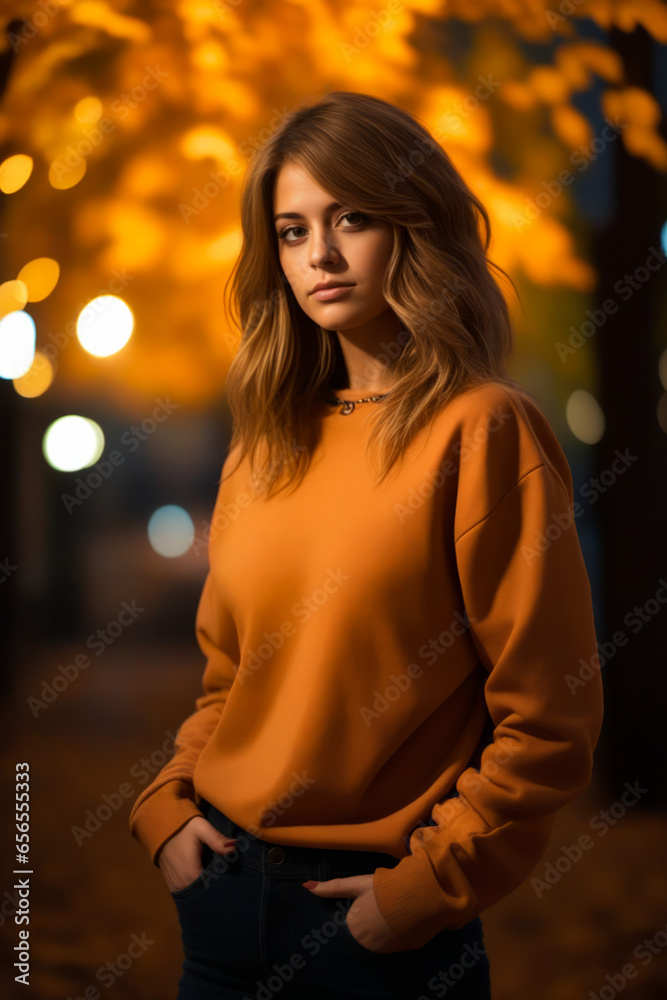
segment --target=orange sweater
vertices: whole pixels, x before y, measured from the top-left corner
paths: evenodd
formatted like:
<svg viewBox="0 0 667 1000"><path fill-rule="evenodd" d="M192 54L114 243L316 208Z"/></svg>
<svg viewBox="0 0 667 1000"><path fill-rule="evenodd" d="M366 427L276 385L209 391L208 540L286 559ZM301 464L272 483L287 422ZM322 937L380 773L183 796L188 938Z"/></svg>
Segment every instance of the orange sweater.
<svg viewBox="0 0 667 1000"><path fill-rule="evenodd" d="M460 927L525 881L545 853L557 810L587 788L602 722L603 696L596 644L590 587L577 535L570 468L552 429L539 408L516 391L490 384L469 388L440 409L379 489L363 456L374 402L357 406L349 416L324 403L317 418L322 430L312 465L291 496L253 496L247 459L219 487L210 531L209 564L194 627L206 660L202 694L180 728L173 757L133 804L129 829L155 860L162 844L196 814L202 796L251 833L272 843L383 851L401 860L395 868L377 868L373 883L378 906L405 949L420 947L442 929ZM233 453L222 468L225 476L237 462ZM359 398L350 388L338 397Z"/></svg>

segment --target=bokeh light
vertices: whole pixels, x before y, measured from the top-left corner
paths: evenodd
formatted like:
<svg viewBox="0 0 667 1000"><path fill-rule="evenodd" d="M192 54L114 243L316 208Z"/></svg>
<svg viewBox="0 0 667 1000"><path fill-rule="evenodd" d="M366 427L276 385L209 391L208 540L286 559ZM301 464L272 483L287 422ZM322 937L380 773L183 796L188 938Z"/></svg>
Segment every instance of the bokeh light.
<svg viewBox="0 0 667 1000"><path fill-rule="evenodd" d="M33 165L33 157L23 154L15 154L4 160L0 165L0 191L6 194L14 193L22 187L27 181L32 173Z"/></svg>
<svg viewBox="0 0 667 1000"><path fill-rule="evenodd" d="M194 524L189 514L182 507L175 505L165 505L154 512L148 522L148 538L153 549L160 555L170 558L181 556L191 547L194 539Z"/></svg>
<svg viewBox="0 0 667 1000"><path fill-rule="evenodd" d="M85 124L90 124L98 120L101 116L103 108L102 103L99 98L92 96L88 96L78 101L74 109L74 114L77 120Z"/></svg>
<svg viewBox="0 0 667 1000"><path fill-rule="evenodd" d="M117 352L126 344L130 337L134 326L134 318L131 310L123 300L113 295L103 295L90 301L81 312L77 321L77 335L82 346L91 354L98 356L108 356Z"/></svg>
<svg viewBox="0 0 667 1000"><path fill-rule="evenodd" d="M54 376L54 367L50 359L40 351L36 351L31 368L23 375L13 379L14 388L19 395L26 398L34 398L43 394L52 383Z"/></svg>
<svg viewBox="0 0 667 1000"><path fill-rule="evenodd" d="M605 421L603 412L596 399L588 391L579 389L571 393L566 404L566 419L573 434L581 441L587 444L594 444L601 440L605 429Z"/></svg>
<svg viewBox="0 0 667 1000"><path fill-rule="evenodd" d="M62 153L51 162L48 174L48 181L55 190L66 190L76 185L85 175L87 167L86 159L71 148Z"/></svg>
<svg viewBox="0 0 667 1000"><path fill-rule="evenodd" d="M667 392L667 348L662 350L658 362L658 375L662 386Z"/></svg>
<svg viewBox="0 0 667 1000"><path fill-rule="evenodd" d="M4 316L13 311L23 309L28 300L28 289L24 281L18 280L9 280L0 284L0 317Z"/></svg>
<svg viewBox="0 0 667 1000"><path fill-rule="evenodd" d="M25 374L30 368L34 360L36 332L35 323L31 316L23 310L15 310L0 318L0 377L7 379L17 378Z"/></svg>
<svg viewBox="0 0 667 1000"><path fill-rule="evenodd" d="M41 257L32 260L23 267L16 278L26 284L27 292L27 300L33 302L42 300L49 295L57 283L60 272L59 264L53 259L48 257Z"/></svg>
<svg viewBox="0 0 667 1000"><path fill-rule="evenodd" d="M55 420L47 429L43 437L42 445L43 453L49 465L60 471L74 471L91 466L100 458L104 448L104 436L101 428L94 420L78 415L66 415Z"/></svg>

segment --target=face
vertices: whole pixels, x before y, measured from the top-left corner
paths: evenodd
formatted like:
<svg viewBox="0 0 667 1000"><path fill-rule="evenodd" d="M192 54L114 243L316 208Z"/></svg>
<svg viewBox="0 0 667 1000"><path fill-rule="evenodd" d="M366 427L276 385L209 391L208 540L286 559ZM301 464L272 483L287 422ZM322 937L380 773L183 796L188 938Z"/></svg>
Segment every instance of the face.
<svg viewBox="0 0 667 1000"><path fill-rule="evenodd" d="M320 187L306 171L294 163L285 163L278 172L274 189L274 222L278 242L280 263L299 305L308 316L327 331L343 331L363 327L390 309L382 294L383 277L393 249L393 230L390 223L355 211L353 204L334 204L336 199ZM317 283L343 283L349 286L333 294L312 294Z"/></svg>

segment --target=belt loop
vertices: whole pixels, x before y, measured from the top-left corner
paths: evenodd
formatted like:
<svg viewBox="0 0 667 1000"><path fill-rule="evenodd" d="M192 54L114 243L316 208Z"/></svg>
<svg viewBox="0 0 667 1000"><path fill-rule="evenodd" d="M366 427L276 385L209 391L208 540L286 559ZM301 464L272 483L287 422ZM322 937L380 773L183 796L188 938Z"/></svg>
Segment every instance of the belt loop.
<svg viewBox="0 0 667 1000"><path fill-rule="evenodd" d="M318 870L317 881L327 881L331 876L331 867L329 857L325 854L321 854L318 860Z"/></svg>
<svg viewBox="0 0 667 1000"><path fill-rule="evenodd" d="M241 828L229 817L211 804L208 804L208 810L205 817L221 832L226 836L234 839Z"/></svg>
<svg viewBox="0 0 667 1000"><path fill-rule="evenodd" d="M224 815L224 825L228 831L230 832L226 835L233 839L238 838L238 834L241 832L242 828L237 824L228 816ZM244 833L247 831L243 831Z"/></svg>

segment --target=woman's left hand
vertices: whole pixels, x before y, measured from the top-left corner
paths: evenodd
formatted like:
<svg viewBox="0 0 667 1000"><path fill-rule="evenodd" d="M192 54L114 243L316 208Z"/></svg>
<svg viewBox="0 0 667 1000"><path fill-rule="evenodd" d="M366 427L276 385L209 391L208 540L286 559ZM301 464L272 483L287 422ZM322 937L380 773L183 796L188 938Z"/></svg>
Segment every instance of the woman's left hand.
<svg viewBox="0 0 667 1000"><path fill-rule="evenodd" d="M338 898L342 897L353 898L354 901L346 916L348 927L352 934L363 947L372 952L384 954L402 950L400 942L388 926L376 902L373 887L373 874L334 878L318 882L307 888L314 896Z"/></svg>

